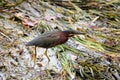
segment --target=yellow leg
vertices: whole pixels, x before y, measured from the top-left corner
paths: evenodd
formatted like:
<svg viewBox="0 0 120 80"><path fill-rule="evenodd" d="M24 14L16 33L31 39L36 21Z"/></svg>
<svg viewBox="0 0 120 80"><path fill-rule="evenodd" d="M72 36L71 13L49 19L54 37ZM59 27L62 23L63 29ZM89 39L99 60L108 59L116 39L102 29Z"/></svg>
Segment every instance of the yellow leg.
<svg viewBox="0 0 120 80"><path fill-rule="evenodd" d="M44 53L48 60L49 63L50 61L50 59L47 53L48 49L46 49L45 53Z"/></svg>
<svg viewBox="0 0 120 80"><path fill-rule="evenodd" d="M36 46L34 47L35 51L35 54L32 55L32 57L34 61L35 64L36 60Z"/></svg>
<svg viewBox="0 0 120 80"><path fill-rule="evenodd" d="M36 50L36 45L35 48L35 57L37 55Z"/></svg>

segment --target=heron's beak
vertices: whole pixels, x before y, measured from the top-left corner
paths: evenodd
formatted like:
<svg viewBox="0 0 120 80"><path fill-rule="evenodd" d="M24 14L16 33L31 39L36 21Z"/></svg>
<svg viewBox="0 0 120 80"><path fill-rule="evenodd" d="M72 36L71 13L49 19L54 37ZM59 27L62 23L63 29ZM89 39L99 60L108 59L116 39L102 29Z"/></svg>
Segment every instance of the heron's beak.
<svg viewBox="0 0 120 80"><path fill-rule="evenodd" d="M76 35L81 35L79 34L83 35L87 33L84 32L77 32L73 34Z"/></svg>
<svg viewBox="0 0 120 80"><path fill-rule="evenodd" d="M69 34L69 37L71 37L75 35L76 34Z"/></svg>
<svg viewBox="0 0 120 80"><path fill-rule="evenodd" d="M77 33L69 34L69 37L71 37L75 35L81 35L79 34L84 35L86 33L83 32L75 32Z"/></svg>

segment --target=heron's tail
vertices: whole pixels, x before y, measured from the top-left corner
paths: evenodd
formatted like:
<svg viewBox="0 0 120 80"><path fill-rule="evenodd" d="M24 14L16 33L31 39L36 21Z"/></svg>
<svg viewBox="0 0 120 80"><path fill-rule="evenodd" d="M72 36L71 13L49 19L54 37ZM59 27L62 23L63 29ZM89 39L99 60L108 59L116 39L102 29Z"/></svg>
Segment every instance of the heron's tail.
<svg viewBox="0 0 120 80"><path fill-rule="evenodd" d="M28 42L24 45L29 46L33 46L34 45L33 42L29 41L31 42Z"/></svg>

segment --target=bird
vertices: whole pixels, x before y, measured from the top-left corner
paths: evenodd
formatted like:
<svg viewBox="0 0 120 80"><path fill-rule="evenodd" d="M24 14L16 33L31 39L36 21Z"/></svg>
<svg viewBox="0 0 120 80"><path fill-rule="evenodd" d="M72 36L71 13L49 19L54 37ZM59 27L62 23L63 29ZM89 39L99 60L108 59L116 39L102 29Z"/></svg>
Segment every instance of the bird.
<svg viewBox="0 0 120 80"><path fill-rule="evenodd" d="M55 46L63 44L68 41L69 37L71 37L75 35L81 34L85 34L86 33L74 30L65 30L63 31L53 31L44 33L38 36L32 40L26 43L26 46L35 46L35 55L36 53L36 47L46 48L45 53L44 53L48 60L49 62L50 60L50 59L47 53L49 47L50 48L55 47Z"/></svg>

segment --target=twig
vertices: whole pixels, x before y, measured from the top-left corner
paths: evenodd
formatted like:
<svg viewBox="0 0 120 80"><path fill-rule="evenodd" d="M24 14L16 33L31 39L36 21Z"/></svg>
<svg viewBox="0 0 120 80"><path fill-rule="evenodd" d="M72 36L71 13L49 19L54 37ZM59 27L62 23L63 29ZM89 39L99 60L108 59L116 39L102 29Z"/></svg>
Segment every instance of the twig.
<svg viewBox="0 0 120 80"><path fill-rule="evenodd" d="M11 39L6 35L4 33L0 32L1 36L2 35L11 41L13 40Z"/></svg>

